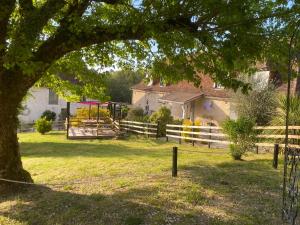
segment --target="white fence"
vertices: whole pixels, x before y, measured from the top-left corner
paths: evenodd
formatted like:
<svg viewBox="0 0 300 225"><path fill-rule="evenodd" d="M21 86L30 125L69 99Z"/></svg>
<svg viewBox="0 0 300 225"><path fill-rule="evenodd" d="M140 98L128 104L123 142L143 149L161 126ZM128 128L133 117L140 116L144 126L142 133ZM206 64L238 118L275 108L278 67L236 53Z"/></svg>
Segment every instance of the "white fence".
<svg viewBox="0 0 300 225"><path fill-rule="evenodd" d="M231 144L227 137L222 131L222 128L217 126L191 126L179 125L167 124L166 133L167 141L169 137L170 138L178 139L180 143L182 139L183 140L188 140L193 142L204 142L210 145L210 143L217 143L226 145ZM284 147L284 142L285 136L284 134L285 126L258 126L254 128L259 131L257 136L258 140L256 144L257 147L274 147L274 143L278 143L280 147ZM289 146L291 147L300 148L300 135L296 135L300 133L300 126L289 126Z"/></svg>
<svg viewBox="0 0 300 225"><path fill-rule="evenodd" d="M120 126L121 130L125 130L126 131L135 133L139 134L143 134L149 136L158 136L158 124L141 122L133 121L122 120L121 122L120 120Z"/></svg>

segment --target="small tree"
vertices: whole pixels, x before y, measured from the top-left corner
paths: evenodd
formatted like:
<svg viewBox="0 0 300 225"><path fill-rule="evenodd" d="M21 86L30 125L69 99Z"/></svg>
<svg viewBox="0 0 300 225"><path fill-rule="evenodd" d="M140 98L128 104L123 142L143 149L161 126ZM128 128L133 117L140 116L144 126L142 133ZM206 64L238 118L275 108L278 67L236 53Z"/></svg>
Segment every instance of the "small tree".
<svg viewBox="0 0 300 225"><path fill-rule="evenodd" d="M230 119L226 120L223 124L223 128L226 135L227 134L229 139L232 143L230 144L230 148L231 156L236 160L240 160L242 156L243 156L245 152L252 150L255 145L256 135L255 131L253 128L255 123L250 119L246 117L240 117L235 121Z"/></svg>
<svg viewBox="0 0 300 225"><path fill-rule="evenodd" d="M126 119L128 120L137 121L143 122L148 119L146 117L145 119L145 114L143 109L139 107L135 108L133 108L128 111Z"/></svg>
<svg viewBox="0 0 300 225"><path fill-rule="evenodd" d="M153 123L158 123L159 121L158 134L161 138L162 137L166 135L166 124L171 123L172 123L173 119L172 115L171 117L171 113L170 109L164 106L162 106L158 111L153 113L150 117L150 121Z"/></svg>
<svg viewBox="0 0 300 225"><path fill-rule="evenodd" d="M51 131L52 129L52 121L49 121L44 117L41 118L35 121L35 127L38 132L43 135L46 133Z"/></svg>
<svg viewBox="0 0 300 225"><path fill-rule="evenodd" d="M265 125L269 124L272 119L276 114L276 108L278 104L275 87L272 85L266 85L268 86L257 88L258 84L254 84L254 89L248 92L248 94L244 94L240 92L234 93L234 97L236 104L236 110L239 117L245 117L249 118L254 121L258 125Z"/></svg>
<svg viewBox="0 0 300 225"><path fill-rule="evenodd" d="M41 118L44 118L49 121L55 121L56 119L56 113L52 111L48 110L46 110L46 112L45 110L41 116Z"/></svg>

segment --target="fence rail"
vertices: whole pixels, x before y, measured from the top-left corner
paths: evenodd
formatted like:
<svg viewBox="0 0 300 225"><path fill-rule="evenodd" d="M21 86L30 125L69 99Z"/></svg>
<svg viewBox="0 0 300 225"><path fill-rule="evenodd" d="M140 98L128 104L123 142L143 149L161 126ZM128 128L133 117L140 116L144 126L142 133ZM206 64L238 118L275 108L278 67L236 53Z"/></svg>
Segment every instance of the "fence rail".
<svg viewBox="0 0 300 225"><path fill-rule="evenodd" d="M158 137L158 124L152 123L148 123L133 121L123 120L119 123L121 130L123 130L139 134L144 134L148 136L154 136Z"/></svg>
<svg viewBox="0 0 300 225"><path fill-rule="evenodd" d="M227 137L227 135L222 132L222 127L214 126L189 126L181 125L167 124L166 134L167 140L170 138L178 139L181 144L181 140L188 140L193 142L206 142L210 147L210 143L216 143L228 145L230 142ZM275 143L279 144L279 147L284 147L284 142L285 136L284 134L285 126L257 126L253 129L260 131L258 135L257 134L258 141L256 144L257 147L274 147ZM293 134L289 134L289 147L300 148L300 126L290 126L289 130L294 132Z"/></svg>
<svg viewBox="0 0 300 225"><path fill-rule="evenodd" d="M18 128L18 132L30 132L35 131L35 127L34 125L36 124L32 123L21 123ZM52 123L52 129L55 130L64 130L65 128L65 121L55 121L53 122Z"/></svg>

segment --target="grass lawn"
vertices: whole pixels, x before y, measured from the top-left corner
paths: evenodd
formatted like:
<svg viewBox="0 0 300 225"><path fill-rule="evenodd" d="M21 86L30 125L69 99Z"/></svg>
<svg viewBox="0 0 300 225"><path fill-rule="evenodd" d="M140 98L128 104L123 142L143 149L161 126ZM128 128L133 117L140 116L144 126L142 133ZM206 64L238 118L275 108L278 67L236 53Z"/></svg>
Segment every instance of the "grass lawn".
<svg viewBox="0 0 300 225"><path fill-rule="evenodd" d="M177 178L171 178L171 147L176 144L135 137L125 140L104 140L82 141L66 140L62 133L51 133L43 136L38 134L20 134L21 150L24 167L31 173L36 183L46 183L55 185L48 188L44 187L31 188L28 192L12 196L0 196L0 224L71 224L136 225L140 224L155 225L171 224L186 225L215 224L235 224L244 225L270 224L274 225L281 224L280 220L282 169L274 170L271 165L272 159L272 154L248 154L244 161L233 161L225 150L200 147L193 147L189 145L179 145L179 170ZM198 152L184 152L188 150L193 150Z"/></svg>

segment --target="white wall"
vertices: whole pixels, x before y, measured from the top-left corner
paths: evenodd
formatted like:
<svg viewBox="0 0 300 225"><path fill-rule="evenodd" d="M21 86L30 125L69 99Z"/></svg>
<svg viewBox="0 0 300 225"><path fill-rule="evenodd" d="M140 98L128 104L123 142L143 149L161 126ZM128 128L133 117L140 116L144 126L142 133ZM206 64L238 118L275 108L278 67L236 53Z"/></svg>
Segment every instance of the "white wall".
<svg viewBox="0 0 300 225"><path fill-rule="evenodd" d="M58 103L57 105L49 105L49 89L45 88L33 88L28 92L30 93L28 98L23 104L26 108L19 116L20 121L24 123L31 123L38 119L45 110L50 110L56 113L58 119L60 113L62 108L66 108L67 104L65 100L59 98ZM78 104L77 103L73 103L72 102L70 112L71 110L71 114L73 114L78 106Z"/></svg>

